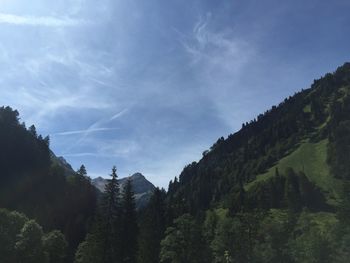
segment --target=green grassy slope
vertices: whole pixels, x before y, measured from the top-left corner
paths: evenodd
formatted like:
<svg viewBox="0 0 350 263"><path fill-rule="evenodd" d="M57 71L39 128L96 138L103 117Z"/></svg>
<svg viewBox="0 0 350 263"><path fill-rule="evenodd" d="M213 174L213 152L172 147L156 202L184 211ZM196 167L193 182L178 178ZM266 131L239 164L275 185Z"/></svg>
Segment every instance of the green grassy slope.
<svg viewBox="0 0 350 263"><path fill-rule="evenodd" d="M336 204L339 199L339 194L341 187L341 181L334 178L331 174L330 169L327 163L327 148L328 140L327 139L314 143L308 140L301 143L297 149L279 161L276 165L272 167L265 173L258 175L254 181L245 186L246 190L250 190L251 186L260 181L265 180L275 175L276 167L283 174L287 167L292 167L296 171L303 171L307 177L325 192L329 204Z"/></svg>

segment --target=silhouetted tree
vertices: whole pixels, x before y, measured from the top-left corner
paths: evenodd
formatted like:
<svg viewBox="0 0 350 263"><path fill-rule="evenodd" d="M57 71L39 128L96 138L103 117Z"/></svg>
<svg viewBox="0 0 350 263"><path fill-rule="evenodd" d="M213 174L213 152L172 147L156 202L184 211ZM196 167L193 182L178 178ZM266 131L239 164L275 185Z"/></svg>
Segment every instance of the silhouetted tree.
<svg viewBox="0 0 350 263"><path fill-rule="evenodd" d="M79 174L79 175L84 177L87 176L87 172L85 166L83 165L82 164L78 170L77 169L77 174Z"/></svg>
<svg viewBox="0 0 350 263"><path fill-rule="evenodd" d="M122 211L122 233L121 238L122 242L121 243L122 247L121 250L122 262L129 263L136 263L137 243L138 228L137 224L136 209L134 193L132 187L132 183L130 179L128 179L125 186L123 190Z"/></svg>
<svg viewBox="0 0 350 263"><path fill-rule="evenodd" d="M104 238L103 245L103 262L107 263L112 262L117 262L117 259L120 258L121 237L120 232L121 215L120 200L120 193L119 184L117 178L117 170L115 166L112 169L111 177L105 187L105 190L101 207L101 223L100 229L102 230Z"/></svg>
<svg viewBox="0 0 350 263"><path fill-rule="evenodd" d="M165 198L166 194L164 190L161 190L157 187L151 197L148 205L143 213L143 218L141 219L140 228L139 242L138 261L140 263L150 263L159 262L160 244L161 240L164 238L165 226L166 222L165 215Z"/></svg>

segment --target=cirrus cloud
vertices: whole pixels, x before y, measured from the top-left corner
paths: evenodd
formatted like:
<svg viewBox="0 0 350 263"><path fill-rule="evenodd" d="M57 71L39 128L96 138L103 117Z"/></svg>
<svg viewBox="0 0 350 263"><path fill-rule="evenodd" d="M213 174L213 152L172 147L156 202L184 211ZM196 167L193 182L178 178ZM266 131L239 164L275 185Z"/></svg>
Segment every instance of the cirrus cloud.
<svg viewBox="0 0 350 263"><path fill-rule="evenodd" d="M76 19L73 19L69 17L63 17L41 16L22 16L13 14L1 13L0 14L0 24L10 24L14 25L33 26L59 27L76 26L89 23L88 21Z"/></svg>

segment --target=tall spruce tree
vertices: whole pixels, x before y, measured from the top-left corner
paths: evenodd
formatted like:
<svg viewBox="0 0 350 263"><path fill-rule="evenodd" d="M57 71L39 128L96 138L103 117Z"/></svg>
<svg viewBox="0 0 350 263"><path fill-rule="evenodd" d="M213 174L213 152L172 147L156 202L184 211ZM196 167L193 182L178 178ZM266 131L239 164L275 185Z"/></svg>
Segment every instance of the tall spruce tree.
<svg viewBox="0 0 350 263"><path fill-rule="evenodd" d="M79 169L78 168L77 173L78 175L86 177L87 175L86 167L83 165L81 165Z"/></svg>
<svg viewBox="0 0 350 263"><path fill-rule="evenodd" d="M122 258L122 262L129 263L136 263L137 243L137 237L138 233L137 218L135 200L132 184L132 182L129 178L124 188L123 197L122 207L123 211L122 218L122 245L121 250Z"/></svg>
<svg viewBox="0 0 350 263"><path fill-rule="evenodd" d="M117 178L117 170L115 166L112 169L111 178L106 185L101 207L101 218L100 229L103 234L102 237L104 238L103 243L103 262L108 263L120 262L120 246L121 242L120 237L120 197L120 191L119 184Z"/></svg>

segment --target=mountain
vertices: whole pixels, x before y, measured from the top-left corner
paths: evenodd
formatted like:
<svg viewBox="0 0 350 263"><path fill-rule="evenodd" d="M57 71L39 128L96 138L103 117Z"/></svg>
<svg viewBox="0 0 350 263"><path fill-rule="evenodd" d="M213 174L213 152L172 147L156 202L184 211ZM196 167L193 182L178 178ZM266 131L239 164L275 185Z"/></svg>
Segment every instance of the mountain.
<svg viewBox="0 0 350 263"><path fill-rule="evenodd" d="M177 207L177 214L187 211L194 213L208 208L220 203L229 208L236 202L240 192L245 191L246 202L250 202L252 206L259 206L257 200L274 198L264 188L269 188L275 179L276 175L286 175L291 167L294 174L303 174L303 178L314 187L316 196L319 192L324 200L322 207L336 207L340 200L341 191L343 182L350 179L350 159L348 151L350 136L350 63L346 63L333 73L329 73L320 79L315 81L310 88L296 93L251 121L243 124L239 131L225 138L221 137L209 150L203 153L203 158L198 162L194 162L186 166L179 177L170 182L168 197L173 206ZM262 206L273 207L277 205L266 204L272 201L267 200ZM310 208L316 209L321 204L309 204Z"/></svg>
<svg viewBox="0 0 350 263"><path fill-rule="evenodd" d="M350 229L350 67L350 63L346 63L334 72L314 81L310 88L296 93L252 120L243 124L241 129L225 138L221 137L203 155L200 161L187 165L178 177L171 181L165 199L165 212L161 212L163 206L160 198L150 203L140 235L141 257L147 257L152 248L155 258L160 258L161 262L188 262L335 262L339 263L348 262ZM152 223L157 218L167 222L156 228ZM166 229L160 237L154 233L159 233L160 229ZM152 234L155 246L150 246Z"/></svg>
<svg viewBox="0 0 350 263"><path fill-rule="evenodd" d="M135 196L136 204L137 208L141 208L147 205L148 202L152 194L155 189L155 186L145 178L145 176L140 173L136 173L132 175L132 176L124 178L118 180L120 185L121 191L123 191L124 186L125 186L128 179L130 179L132 183L134 194L135 192ZM92 180L92 184L101 192L103 192L106 184L108 180L101 177L98 177Z"/></svg>

